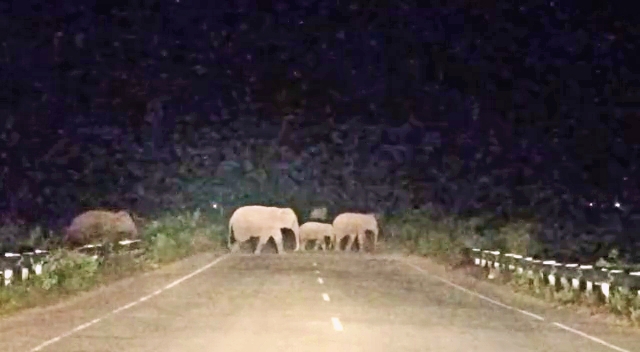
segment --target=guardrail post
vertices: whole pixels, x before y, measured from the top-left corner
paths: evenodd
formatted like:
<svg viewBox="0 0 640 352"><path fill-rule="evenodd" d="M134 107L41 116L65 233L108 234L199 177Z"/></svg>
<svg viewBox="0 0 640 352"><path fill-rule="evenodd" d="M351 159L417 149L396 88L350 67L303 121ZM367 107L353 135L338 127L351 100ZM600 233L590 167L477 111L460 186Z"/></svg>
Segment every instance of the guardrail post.
<svg viewBox="0 0 640 352"><path fill-rule="evenodd" d="M0 254L4 260L0 264L0 286L6 286L11 285L17 276L18 280L24 282L29 280L32 275L38 276L43 274L44 266L47 257L46 256L49 252L45 250L36 249L32 252L16 253L4 253ZM141 240L123 240L108 247L101 244L90 244L77 249L78 251L93 254L93 258L104 257L109 252L115 253L119 251L133 252L132 249L136 250L140 249Z"/></svg>
<svg viewBox="0 0 640 352"><path fill-rule="evenodd" d="M8 286L11 284L13 277L13 269L7 268L3 270L3 280L4 286Z"/></svg>
<svg viewBox="0 0 640 352"><path fill-rule="evenodd" d="M543 261L511 253L502 254L498 251L484 250L476 248L470 250L474 260L474 264L488 270L487 277L491 279L495 277L494 270L506 270L505 274L514 272L516 280L526 280L521 284L527 284L534 287L537 292L547 285L554 293L560 290L564 292L582 293L601 304L613 305L620 311L626 311L631 307L640 306L640 271L600 268L592 265L568 264L559 263L553 260L547 260Z"/></svg>

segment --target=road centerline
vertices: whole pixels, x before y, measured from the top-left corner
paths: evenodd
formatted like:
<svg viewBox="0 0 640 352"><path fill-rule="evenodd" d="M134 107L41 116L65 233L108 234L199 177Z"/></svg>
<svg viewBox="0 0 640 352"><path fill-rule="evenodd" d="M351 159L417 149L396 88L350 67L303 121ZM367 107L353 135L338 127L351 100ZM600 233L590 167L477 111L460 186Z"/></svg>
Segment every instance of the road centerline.
<svg viewBox="0 0 640 352"><path fill-rule="evenodd" d="M342 332L344 329L342 324L338 317L332 317L331 319L333 327L335 331Z"/></svg>

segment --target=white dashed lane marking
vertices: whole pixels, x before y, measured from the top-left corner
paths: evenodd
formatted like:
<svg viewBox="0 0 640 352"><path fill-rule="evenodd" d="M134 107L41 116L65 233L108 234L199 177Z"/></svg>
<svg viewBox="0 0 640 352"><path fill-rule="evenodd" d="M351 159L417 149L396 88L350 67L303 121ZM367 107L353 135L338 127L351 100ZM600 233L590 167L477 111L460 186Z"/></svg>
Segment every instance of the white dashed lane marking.
<svg viewBox="0 0 640 352"><path fill-rule="evenodd" d="M331 320L333 327L335 331L341 332L345 329L344 328L338 317L332 317ZM330 298L328 294L326 293L322 293L322 297L325 302L330 302ZM318 276L317 281L320 284L324 284L324 282L323 278L319 277ZM315 274L320 275L320 271L319 270L315 270ZM317 267L317 263L315 261L312 266Z"/></svg>
<svg viewBox="0 0 640 352"><path fill-rule="evenodd" d="M341 322L340 322L339 318L335 317L332 317L331 319L334 330L339 331L343 331L343 327Z"/></svg>

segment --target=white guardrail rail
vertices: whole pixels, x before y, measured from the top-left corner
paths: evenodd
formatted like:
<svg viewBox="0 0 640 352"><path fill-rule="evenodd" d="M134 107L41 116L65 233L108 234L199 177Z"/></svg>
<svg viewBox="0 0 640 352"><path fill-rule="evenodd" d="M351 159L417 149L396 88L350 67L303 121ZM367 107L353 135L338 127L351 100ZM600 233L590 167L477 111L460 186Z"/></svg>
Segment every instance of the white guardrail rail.
<svg viewBox="0 0 640 352"><path fill-rule="evenodd" d="M553 260L539 260L516 254L474 248L470 250L475 265L485 268L493 268L503 271L508 271L528 279L531 285L536 278L541 279L544 284L557 290L574 290L590 294L602 295L606 303L610 302L611 295L619 292L636 295L636 299L640 300L640 268L606 268L593 265L587 265L559 263Z"/></svg>
<svg viewBox="0 0 640 352"><path fill-rule="evenodd" d="M0 287L11 285L16 280L25 281L34 275L41 275L45 269L45 265L49 260L49 251L37 249L28 252L16 253L12 252L0 253ZM128 253L135 252L141 249L141 240L124 240L113 244L112 249L108 253L114 253L123 252ZM103 244L89 244L74 250L76 251L91 255L96 259L106 254L107 250Z"/></svg>

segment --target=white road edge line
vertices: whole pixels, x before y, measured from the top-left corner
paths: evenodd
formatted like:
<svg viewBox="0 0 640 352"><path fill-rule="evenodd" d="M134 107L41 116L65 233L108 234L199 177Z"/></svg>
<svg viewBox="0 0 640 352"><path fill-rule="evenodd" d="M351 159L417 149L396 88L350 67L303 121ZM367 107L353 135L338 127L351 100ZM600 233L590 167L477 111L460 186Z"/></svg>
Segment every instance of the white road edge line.
<svg viewBox="0 0 640 352"><path fill-rule="evenodd" d="M332 317L331 319L334 330L339 331L343 331L343 326L340 321L339 318L335 317Z"/></svg>
<svg viewBox="0 0 640 352"><path fill-rule="evenodd" d="M329 302L330 300L330 298L328 294L327 293L323 293L322 296L324 301L325 301Z"/></svg>
<svg viewBox="0 0 640 352"><path fill-rule="evenodd" d="M180 284L185 281L195 276L212 267L228 257L229 257L229 254L225 254L202 267L174 281L160 289L157 290L152 293L111 311L104 315L88 322L80 325L66 332L44 342L29 351L34 352L39 351L46 347L74 334L100 322L109 317L128 309Z"/></svg>
<svg viewBox="0 0 640 352"><path fill-rule="evenodd" d="M470 290L447 280L437 276L429 273L423 269L410 263L404 262L406 264L426 275L434 278L446 284L464 292L468 294L509 310L512 310L528 316L540 321L544 321L544 318L536 314L510 306Z"/></svg>
<svg viewBox="0 0 640 352"><path fill-rule="evenodd" d="M438 276L427 272L427 271L411 263L401 260L404 263L425 275L436 279L448 285L466 293L506 309L515 311L541 321L546 321L543 317L530 312L513 307L492 299L481 294L470 290ZM552 325L587 339L619 352L632 352L615 345L614 345L596 337L553 321Z"/></svg>
<svg viewBox="0 0 640 352"><path fill-rule="evenodd" d="M324 283L323 279L319 277L317 280L319 284L323 284Z"/></svg>
<svg viewBox="0 0 640 352"><path fill-rule="evenodd" d="M557 322L553 322L553 325L557 326L557 327L585 338L619 352L630 352L630 351L609 343L603 340L585 333L565 325Z"/></svg>

